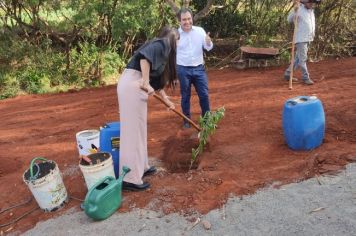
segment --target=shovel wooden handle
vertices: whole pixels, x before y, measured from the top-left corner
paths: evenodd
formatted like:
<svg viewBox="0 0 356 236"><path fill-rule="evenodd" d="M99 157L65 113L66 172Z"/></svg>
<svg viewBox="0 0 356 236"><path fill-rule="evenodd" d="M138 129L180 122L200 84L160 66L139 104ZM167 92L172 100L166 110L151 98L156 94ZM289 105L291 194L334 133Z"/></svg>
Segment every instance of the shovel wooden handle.
<svg viewBox="0 0 356 236"><path fill-rule="evenodd" d="M170 108L169 104L165 103L167 102L165 101L158 95L154 93L153 96L160 101L174 112L183 118L191 124L196 130L200 132L201 130L201 128L190 119L182 113L179 111L175 109Z"/></svg>
<svg viewBox="0 0 356 236"><path fill-rule="evenodd" d="M165 100L160 97L160 96L155 93L153 93L153 96L161 102L167 107L171 110L173 111L180 116L190 123L196 130L200 132L201 130L201 128L190 119L182 113L179 111L175 109L170 108L170 105L164 101ZM148 92L147 88L141 87L142 90L146 92Z"/></svg>
<svg viewBox="0 0 356 236"><path fill-rule="evenodd" d="M298 26L298 11L296 11L294 17L293 21L294 23L294 27L292 43L291 60L291 69L289 81L289 90L293 89L292 88L292 82L294 74L294 60L295 54L294 56L295 48L295 43L296 37ZM298 9L300 5L299 2L294 3L297 4L298 4Z"/></svg>

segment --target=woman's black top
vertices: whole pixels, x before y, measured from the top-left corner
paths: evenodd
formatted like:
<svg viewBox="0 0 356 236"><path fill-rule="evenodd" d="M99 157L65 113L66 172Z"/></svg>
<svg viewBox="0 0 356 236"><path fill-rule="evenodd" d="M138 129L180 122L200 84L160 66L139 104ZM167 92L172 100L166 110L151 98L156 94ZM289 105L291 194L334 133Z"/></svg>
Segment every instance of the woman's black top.
<svg viewBox="0 0 356 236"><path fill-rule="evenodd" d="M146 59L150 64L150 85L156 90L162 89L164 86L164 84L161 84L161 77L168 60L169 50L170 52L170 47L166 39L155 39L150 41L139 48L134 54L130 60L126 68L141 71L140 62L141 59Z"/></svg>

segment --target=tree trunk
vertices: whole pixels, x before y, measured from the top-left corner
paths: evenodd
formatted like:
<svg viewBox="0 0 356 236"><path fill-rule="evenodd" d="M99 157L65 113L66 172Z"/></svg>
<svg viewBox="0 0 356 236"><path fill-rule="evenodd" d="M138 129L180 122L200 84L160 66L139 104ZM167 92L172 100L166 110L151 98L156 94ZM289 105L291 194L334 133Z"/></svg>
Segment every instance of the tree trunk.
<svg viewBox="0 0 356 236"><path fill-rule="evenodd" d="M202 10L195 14L194 19L194 21L197 21L202 18L208 15L212 8L214 1L215 0L207 0L207 2L205 6ZM166 3L171 7L175 14L177 14L180 8L181 7L178 7L174 0L165 0ZM191 1L192 0L183 0L182 8L183 7L188 8Z"/></svg>
<svg viewBox="0 0 356 236"><path fill-rule="evenodd" d="M70 43L67 43L65 47L66 59L66 71L69 72L71 62L70 64Z"/></svg>

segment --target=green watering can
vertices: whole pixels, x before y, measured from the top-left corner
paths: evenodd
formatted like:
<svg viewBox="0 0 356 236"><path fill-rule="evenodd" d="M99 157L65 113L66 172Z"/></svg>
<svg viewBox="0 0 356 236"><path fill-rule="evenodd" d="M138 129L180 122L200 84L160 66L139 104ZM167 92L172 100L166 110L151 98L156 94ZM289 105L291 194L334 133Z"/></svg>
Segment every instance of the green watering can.
<svg viewBox="0 0 356 236"><path fill-rule="evenodd" d="M108 176L103 179L91 187L87 194L83 205L85 213L90 217L95 220L104 220L110 216L120 207L122 199L122 184L124 176L131 170L125 166L123 168L123 172L117 180L113 176Z"/></svg>

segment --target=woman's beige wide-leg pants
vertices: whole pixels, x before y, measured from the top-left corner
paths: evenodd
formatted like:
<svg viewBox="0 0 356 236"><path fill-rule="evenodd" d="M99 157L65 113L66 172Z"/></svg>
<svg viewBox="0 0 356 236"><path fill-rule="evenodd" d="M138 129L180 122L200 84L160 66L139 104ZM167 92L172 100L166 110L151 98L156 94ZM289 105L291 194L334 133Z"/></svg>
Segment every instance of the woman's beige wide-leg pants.
<svg viewBox="0 0 356 236"><path fill-rule="evenodd" d="M131 69L125 69L119 80L117 88L118 98L119 103L120 121L120 171L122 171L122 167L127 166L132 170L125 176L124 181L135 184L143 184L142 178L144 171L149 168L148 160L147 141L147 106L148 94L140 89L140 85L142 80L142 76L141 72Z"/></svg>

